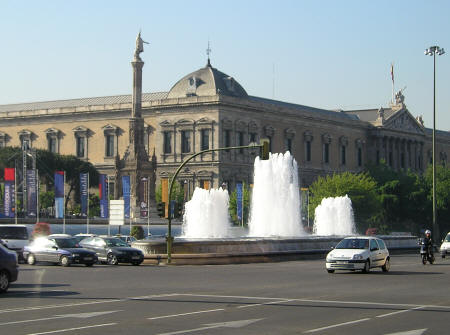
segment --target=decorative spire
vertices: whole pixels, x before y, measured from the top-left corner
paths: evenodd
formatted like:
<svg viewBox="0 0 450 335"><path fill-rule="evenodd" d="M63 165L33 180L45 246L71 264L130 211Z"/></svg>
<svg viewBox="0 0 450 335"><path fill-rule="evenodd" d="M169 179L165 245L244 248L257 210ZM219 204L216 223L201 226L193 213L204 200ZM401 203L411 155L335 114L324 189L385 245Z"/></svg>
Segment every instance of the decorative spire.
<svg viewBox="0 0 450 335"><path fill-rule="evenodd" d="M212 51L210 47L210 43L208 39L208 46L206 50L207 58L207 67L211 67L210 58L211 51Z"/></svg>

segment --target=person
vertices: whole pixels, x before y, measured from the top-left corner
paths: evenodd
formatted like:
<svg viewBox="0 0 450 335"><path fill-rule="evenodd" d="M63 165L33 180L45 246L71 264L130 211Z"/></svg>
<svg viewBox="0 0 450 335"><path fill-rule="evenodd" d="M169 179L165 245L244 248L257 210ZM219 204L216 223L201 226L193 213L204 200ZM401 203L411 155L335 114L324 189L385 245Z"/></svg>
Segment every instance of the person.
<svg viewBox="0 0 450 335"><path fill-rule="evenodd" d="M431 255L433 255L433 250L432 246L433 244L431 235L431 231L427 229L425 232L425 237L423 241L425 246L430 254Z"/></svg>

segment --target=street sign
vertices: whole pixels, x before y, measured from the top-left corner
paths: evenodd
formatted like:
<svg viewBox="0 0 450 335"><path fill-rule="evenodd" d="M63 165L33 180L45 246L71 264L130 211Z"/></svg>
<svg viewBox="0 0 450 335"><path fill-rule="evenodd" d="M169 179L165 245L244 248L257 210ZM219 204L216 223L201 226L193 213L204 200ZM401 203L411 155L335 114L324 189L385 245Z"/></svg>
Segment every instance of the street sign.
<svg viewBox="0 0 450 335"><path fill-rule="evenodd" d="M124 214L125 210L124 209L125 205L125 201L123 200L110 200L110 209L109 224L112 225L124 225Z"/></svg>

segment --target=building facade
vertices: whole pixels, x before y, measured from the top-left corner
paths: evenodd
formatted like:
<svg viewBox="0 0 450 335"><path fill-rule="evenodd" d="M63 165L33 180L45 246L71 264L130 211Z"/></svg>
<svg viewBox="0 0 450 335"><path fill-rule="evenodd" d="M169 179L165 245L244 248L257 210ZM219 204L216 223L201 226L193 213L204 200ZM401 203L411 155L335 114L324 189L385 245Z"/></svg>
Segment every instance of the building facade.
<svg viewBox="0 0 450 335"><path fill-rule="evenodd" d="M133 108L132 95L115 96L5 105L0 105L0 146L20 146L24 144L34 148L46 149L59 154L74 155L95 165L101 173L108 174L113 181L118 175L118 169L130 144L131 132L140 131L147 154L145 159L152 160L156 167L156 186L165 178L169 178L185 158L202 150L222 147L246 145L264 138L269 138L272 153L290 151L298 162L301 187L308 187L318 176L345 171L358 172L363 171L367 163L385 161L393 168L423 172L432 159L432 130L424 127L420 117L414 118L406 106L401 91L396 96L396 101L391 107L369 110L333 111L252 96L232 77L214 68L208 59L206 66L183 77L168 92L142 93L140 112L145 125L134 130L130 125L130 118ZM207 153L197 157L182 170L178 180L190 195L195 187L215 188L225 185L232 190L237 182L252 183L254 158L259 153L254 149L238 150ZM437 163L446 164L450 152L450 132L437 130ZM120 188L116 186L116 193L120 192ZM118 199L122 194L114 194Z"/></svg>

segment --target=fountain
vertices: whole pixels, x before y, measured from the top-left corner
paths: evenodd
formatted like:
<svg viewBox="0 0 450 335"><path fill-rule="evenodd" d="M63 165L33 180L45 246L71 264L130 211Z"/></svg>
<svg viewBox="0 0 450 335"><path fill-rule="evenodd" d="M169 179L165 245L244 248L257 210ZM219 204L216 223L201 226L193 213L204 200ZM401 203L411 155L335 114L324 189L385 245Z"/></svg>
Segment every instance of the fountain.
<svg viewBox="0 0 450 335"><path fill-rule="evenodd" d="M315 208L315 218L313 230L314 234L319 236L342 235L352 235L356 232L351 199L347 195L340 197L331 197L322 199L321 204Z"/></svg>
<svg viewBox="0 0 450 335"><path fill-rule="evenodd" d="M355 232L351 202L348 197L325 199L316 212L315 235L306 235L301 224L297 163L290 153L283 154L271 154L268 160L261 160L257 157L254 164L254 183L248 233L231 226L229 218L228 207L229 198L226 190L218 189L212 190L196 189L191 200L185 204L185 213L181 237L176 237L172 245L172 264L221 264L295 260L314 255L323 255L338 243L341 238L333 235L347 235ZM142 250L145 255L145 262L152 264L164 263L167 256L166 241L163 237L150 240L133 242L133 246ZM410 248L417 245L415 237L384 238L388 247Z"/></svg>
<svg viewBox="0 0 450 335"><path fill-rule="evenodd" d="M300 200L298 182L298 167L296 161L288 151L284 154L270 154L269 160L261 160L257 157L254 164L254 185L253 190L249 224L249 236L260 237L296 237L305 235L301 222L300 207Z"/></svg>
<svg viewBox="0 0 450 335"><path fill-rule="evenodd" d="M192 199L185 204L185 211L182 228L182 238L225 238L230 236L231 223L229 219L229 193L221 188L208 190L196 188L193 194Z"/></svg>

